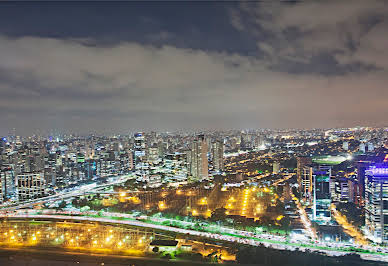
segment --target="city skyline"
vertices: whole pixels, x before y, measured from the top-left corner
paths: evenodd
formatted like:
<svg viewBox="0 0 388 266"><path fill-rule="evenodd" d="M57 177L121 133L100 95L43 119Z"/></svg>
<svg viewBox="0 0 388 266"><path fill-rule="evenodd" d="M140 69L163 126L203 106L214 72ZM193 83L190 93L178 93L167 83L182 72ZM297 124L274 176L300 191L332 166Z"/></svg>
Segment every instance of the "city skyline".
<svg viewBox="0 0 388 266"><path fill-rule="evenodd" d="M384 0L320 1L4 1L0 2L0 265L11 265L173 265L256 265L265 266L336 265L380 266L388 264L388 51L388 6Z"/></svg>
<svg viewBox="0 0 388 266"><path fill-rule="evenodd" d="M254 128L320 128L366 126L387 126L388 122L384 111L387 105L387 57L385 32L388 10L382 1L354 1L350 2L290 2L278 4L266 2L252 3L207 2L127 3L79 3L73 2L3 3L0 12L0 108L0 135L8 135L15 128L19 135L47 134L53 131L80 133L121 134L138 130L152 130Z"/></svg>

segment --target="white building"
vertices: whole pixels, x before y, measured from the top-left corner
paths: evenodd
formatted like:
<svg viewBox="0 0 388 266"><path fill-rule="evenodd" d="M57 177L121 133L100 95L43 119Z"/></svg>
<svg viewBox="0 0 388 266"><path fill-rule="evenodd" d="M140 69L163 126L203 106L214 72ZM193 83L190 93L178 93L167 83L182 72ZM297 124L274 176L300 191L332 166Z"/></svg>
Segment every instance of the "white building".
<svg viewBox="0 0 388 266"><path fill-rule="evenodd" d="M44 174L42 173L23 173L18 175L17 174L16 182L16 186L17 196L19 201L23 201L36 198L43 197L45 194L45 185Z"/></svg>
<svg viewBox="0 0 388 266"><path fill-rule="evenodd" d="M208 149L206 141L204 135L199 135L196 140L193 141L191 151L191 155L190 159L191 159L190 165L191 163L190 171L191 169L191 176L195 179L199 181L203 180L208 179L208 164L207 151Z"/></svg>
<svg viewBox="0 0 388 266"><path fill-rule="evenodd" d="M382 166L372 166L366 171L365 186L365 224L367 235L372 240L379 243L388 243L388 165Z"/></svg>

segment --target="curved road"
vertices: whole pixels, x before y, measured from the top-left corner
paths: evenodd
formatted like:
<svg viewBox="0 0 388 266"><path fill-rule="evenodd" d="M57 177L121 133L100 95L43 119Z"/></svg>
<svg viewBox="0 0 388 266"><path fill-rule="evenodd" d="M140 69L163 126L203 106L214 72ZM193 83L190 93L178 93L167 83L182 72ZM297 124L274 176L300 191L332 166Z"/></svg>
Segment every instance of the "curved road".
<svg viewBox="0 0 388 266"><path fill-rule="evenodd" d="M351 253L350 252L338 250L332 250L316 247L305 248L294 243L293 244L287 243L268 243L268 242L256 239L251 239L214 233L195 231L196 230L178 228L164 225L153 224L135 220L119 220L101 217L72 216L62 215L56 215L36 214L32 215L24 214L1 214L0 217L7 218L32 219L47 219L68 220L81 221L96 222L120 224L154 229L177 233L186 234L194 236L198 236L211 239L255 246L264 245L264 246L283 250L295 250L296 246L301 251L309 250L322 252L330 256L339 256ZM388 255L370 254L359 253L363 259L369 259L388 262Z"/></svg>

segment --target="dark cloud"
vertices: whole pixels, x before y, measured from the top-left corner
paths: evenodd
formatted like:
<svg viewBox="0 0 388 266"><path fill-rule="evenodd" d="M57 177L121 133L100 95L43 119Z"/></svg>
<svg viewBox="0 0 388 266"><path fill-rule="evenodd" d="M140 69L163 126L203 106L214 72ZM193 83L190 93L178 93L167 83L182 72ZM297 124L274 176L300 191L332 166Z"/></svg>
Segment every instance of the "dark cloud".
<svg viewBox="0 0 388 266"><path fill-rule="evenodd" d="M39 3L45 11L29 4L15 5L7 2L0 12L0 115L1 134L8 134L8 129L16 127L23 134L47 131L53 128L63 131L81 132L122 133L138 129L169 129L285 127L318 127L366 125L385 125L388 121L382 114L388 105L387 74L388 61L385 8L380 2L368 2L368 8L362 1L351 5L345 2L322 2L288 4L248 3L240 4L192 3L188 6L170 3L161 5L161 9L144 4L102 3L92 7L87 3ZM14 21L13 17L25 14L26 20Z"/></svg>

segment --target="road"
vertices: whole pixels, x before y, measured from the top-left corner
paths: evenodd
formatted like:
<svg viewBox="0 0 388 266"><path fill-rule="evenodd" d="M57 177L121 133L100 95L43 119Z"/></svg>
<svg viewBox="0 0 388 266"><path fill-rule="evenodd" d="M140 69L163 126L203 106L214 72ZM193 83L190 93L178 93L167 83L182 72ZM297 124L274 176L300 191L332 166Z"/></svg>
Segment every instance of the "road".
<svg viewBox="0 0 388 266"><path fill-rule="evenodd" d="M119 220L107 217L98 217L76 216L58 215L36 214L32 215L28 214L14 213L16 214L1 214L0 217L7 218L29 219L56 220L67 220L80 221L95 222L126 225L153 229L199 237L230 242L255 246L264 245L264 246L281 250L295 250L296 247L301 251L318 251L330 256L339 256L352 253L343 249L339 243L337 245L333 244L328 245L320 243L308 245L301 243L293 243L277 241L270 239L261 239L254 236L258 235L248 232L239 230L229 229L231 234L224 234L198 231L190 229L186 229L146 222L137 220L125 219ZM358 252L362 258L388 262L388 254L366 254L362 252Z"/></svg>
<svg viewBox="0 0 388 266"><path fill-rule="evenodd" d="M123 183L130 177L127 175L123 176L116 177L111 183L106 184L97 185L92 187L89 185L81 186L75 191L66 191L58 193L54 195L49 196L31 200L25 202L12 204L11 206L5 206L0 208L0 211L12 211L32 207L37 204L42 204L54 201L61 201L70 198L87 194L91 194L96 193L105 188L111 186ZM132 191L136 193L138 191Z"/></svg>

